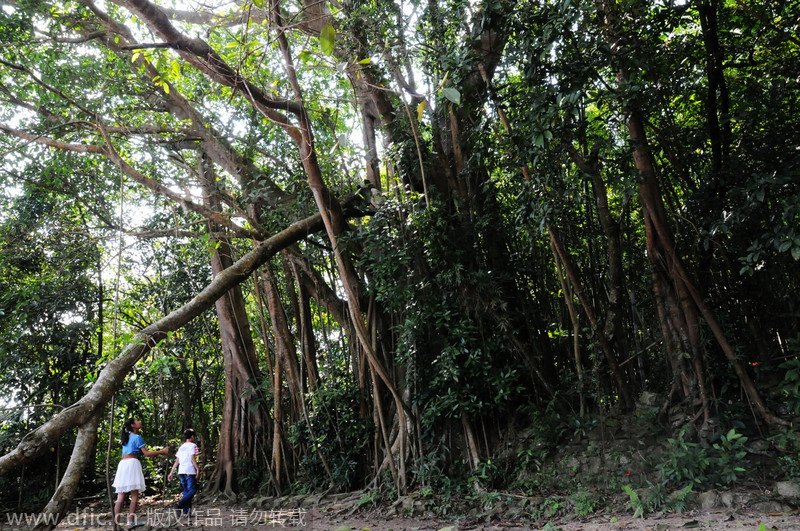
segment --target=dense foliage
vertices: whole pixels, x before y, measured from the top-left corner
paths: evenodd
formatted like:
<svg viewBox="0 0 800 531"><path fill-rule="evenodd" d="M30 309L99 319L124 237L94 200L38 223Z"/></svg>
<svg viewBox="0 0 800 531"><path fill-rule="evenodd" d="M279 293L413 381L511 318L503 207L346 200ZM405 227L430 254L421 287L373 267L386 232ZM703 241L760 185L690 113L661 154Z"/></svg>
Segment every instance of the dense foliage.
<svg viewBox="0 0 800 531"><path fill-rule="evenodd" d="M662 487L731 483L742 472L733 463L751 434L766 434L788 476L797 470L790 420L800 413L797 357L800 352L800 53L796 1L748 5L732 0L677 2L551 0L279 2L235 2L215 11L195 2L17 0L0 10L0 357L0 384L5 390L0 421L0 487L3 507L20 503L12 484L38 492L27 504L72 498L76 491L53 489L77 474L103 487L109 446L112 471L122 418L143 417L147 442L165 445L190 425L198 431L207 490L277 494L381 486L393 494L411 489L536 488L529 477L563 439L615 413L645 415L641 433L670 440L672 461L659 464ZM64 470L72 444L101 418L88 470ZM162 462L152 462L148 471L151 488L164 489ZM687 468L681 459L701 450L702 464ZM207 296L222 281L236 286ZM641 392L656 399L642 410Z"/></svg>

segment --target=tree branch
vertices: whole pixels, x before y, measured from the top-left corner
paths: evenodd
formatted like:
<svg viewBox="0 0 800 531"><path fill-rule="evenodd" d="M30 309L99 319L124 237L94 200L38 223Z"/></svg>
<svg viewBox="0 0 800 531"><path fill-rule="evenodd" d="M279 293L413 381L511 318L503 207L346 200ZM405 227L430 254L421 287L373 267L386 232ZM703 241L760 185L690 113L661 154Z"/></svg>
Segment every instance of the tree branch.
<svg viewBox="0 0 800 531"><path fill-rule="evenodd" d="M317 213L290 225L285 229L265 240L215 277L203 290L190 301L137 333L129 344L125 346L118 357L112 360L103 368L94 384L82 398L53 417L40 427L24 436L15 449L0 457L0 476L6 475L13 469L32 460L46 451L68 430L76 426L84 425L103 409L137 362L159 344L171 332L179 329L213 305L215 301L229 290L247 279L260 266L281 250L324 228L321 215ZM358 195L352 194L343 200L343 204L352 203Z"/></svg>
<svg viewBox="0 0 800 531"><path fill-rule="evenodd" d="M190 38L184 35L175 28L167 16L158 6L147 0L112 0L118 4L127 8L147 22L151 29L166 42L171 44L185 59L218 83L230 87L244 96L261 113L285 129L290 136L298 142L300 141L300 131L289 122L288 118L276 110L284 110L298 116L302 113L302 106L291 100L271 98L232 68L208 43L198 38Z"/></svg>

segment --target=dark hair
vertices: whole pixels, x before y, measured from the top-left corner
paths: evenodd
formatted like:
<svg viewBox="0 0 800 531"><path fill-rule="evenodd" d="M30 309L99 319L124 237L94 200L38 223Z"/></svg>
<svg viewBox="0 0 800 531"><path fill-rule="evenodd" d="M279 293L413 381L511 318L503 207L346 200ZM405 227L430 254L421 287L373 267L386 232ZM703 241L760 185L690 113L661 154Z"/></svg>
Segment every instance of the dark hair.
<svg viewBox="0 0 800 531"><path fill-rule="evenodd" d="M130 418L125 422L121 431L121 442L123 446L128 443L129 435L132 431L132 426L136 420L135 418Z"/></svg>
<svg viewBox="0 0 800 531"><path fill-rule="evenodd" d="M190 428L188 429L187 429L183 432L183 436L184 440L187 440L192 437L196 435L195 430L194 430Z"/></svg>

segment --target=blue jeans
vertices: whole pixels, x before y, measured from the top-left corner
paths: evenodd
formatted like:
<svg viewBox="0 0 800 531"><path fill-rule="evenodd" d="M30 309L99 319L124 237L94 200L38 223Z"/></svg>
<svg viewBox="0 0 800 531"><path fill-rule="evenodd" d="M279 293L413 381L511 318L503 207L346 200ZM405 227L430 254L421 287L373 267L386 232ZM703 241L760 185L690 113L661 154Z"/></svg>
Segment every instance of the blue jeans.
<svg viewBox="0 0 800 531"><path fill-rule="evenodd" d="M183 514L189 514L191 507L191 503L193 496L197 493L196 475L192 474L179 474L179 479L183 490L182 497L177 504L177 507L181 508Z"/></svg>

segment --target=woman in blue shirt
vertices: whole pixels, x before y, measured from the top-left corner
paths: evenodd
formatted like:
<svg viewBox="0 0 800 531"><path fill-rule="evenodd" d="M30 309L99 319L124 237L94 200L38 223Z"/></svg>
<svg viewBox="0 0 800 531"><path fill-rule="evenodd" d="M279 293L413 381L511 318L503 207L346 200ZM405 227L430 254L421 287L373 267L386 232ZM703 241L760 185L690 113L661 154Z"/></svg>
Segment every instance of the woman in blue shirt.
<svg viewBox="0 0 800 531"><path fill-rule="evenodd" d="M145 489L145 482L141 464L139 460L142 455L149 457L164 455L170 452L168 448L152 451L147 449L144 440L138 433L142 426L141 420L131 418L125 422L121 432L122 452L122 458L119 464L113 484L116 489L117 497L114 513L115 523L122 525L118 518L121 513L126 494L130 492L130 504L128 520L128 525L136 525L135 511L138 501L139 491Z"/></svg>

